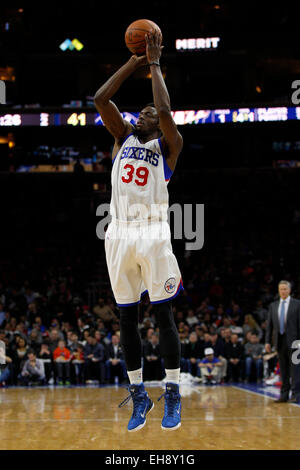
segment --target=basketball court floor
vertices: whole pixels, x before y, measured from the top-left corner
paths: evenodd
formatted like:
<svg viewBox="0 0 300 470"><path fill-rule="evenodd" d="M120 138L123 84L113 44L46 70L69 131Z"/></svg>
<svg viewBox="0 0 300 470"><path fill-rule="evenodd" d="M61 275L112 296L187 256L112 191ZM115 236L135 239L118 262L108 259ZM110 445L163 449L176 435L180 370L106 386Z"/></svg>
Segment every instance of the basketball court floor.
<svg viewBox="0 0 300 470"><path fill-rule="evenodd" d="M183 407L181 428L172 432L162 430L160 426L163 412L164 400L157 402L157 398L164 392L163 384L147 385L149 394L155 403L155 407L148 416L146 426L136 433L127 433L127 424L132 408L131 402L121 409L117 406L128 394L126 386L88 387L8 388L0 388L0 450L240 450L299 450L300 406L292 404L273 404L274 400L280 393L276 387L267 387L252 385L219 385L215 386L193 385L181 385Z"/></svg>

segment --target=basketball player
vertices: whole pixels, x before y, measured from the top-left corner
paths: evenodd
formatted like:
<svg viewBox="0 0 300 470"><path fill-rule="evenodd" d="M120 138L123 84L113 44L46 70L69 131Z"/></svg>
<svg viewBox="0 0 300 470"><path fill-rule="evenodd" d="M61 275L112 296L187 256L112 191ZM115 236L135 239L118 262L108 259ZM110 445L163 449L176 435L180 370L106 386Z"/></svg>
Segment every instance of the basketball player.
<svg viewBox="0 0 300 470"><path fill-rule="evenodd" d="M138 325L138 306L142 294L148 291L159 329L161 353L164 360L166 373L165 409L162 424L163 429L171 430L179 428L181 424L181 396L179 392L180 358L180 342L173 315L171 302L183 288L181 276L177 261L173 253L170 238L170 228L167 220L168 198L167 184L175 168L177 159L183 146L183 140L176 126L171 114L169 95L161 71L159 61L162 49L160 33L146 33L146 55L138 57L134 54L97 92L93 101L107 129L115 138L112 156L113 164L111 179L112 185L112 195L110 209L112 220L106 232L105 239L106 258L112 289L120 310L120 338L130 382L129 390L130 394L119 406L124 406L132 397L133 403L133 412L128 425L128 431L137 431L145 425L147 413L155 406L144 388L142 373L142 348ZM148 63L151 71L154 105L148 105L141 110L135 127L124 120L116 106L111 99L123 83L137 68Z"/></svg>

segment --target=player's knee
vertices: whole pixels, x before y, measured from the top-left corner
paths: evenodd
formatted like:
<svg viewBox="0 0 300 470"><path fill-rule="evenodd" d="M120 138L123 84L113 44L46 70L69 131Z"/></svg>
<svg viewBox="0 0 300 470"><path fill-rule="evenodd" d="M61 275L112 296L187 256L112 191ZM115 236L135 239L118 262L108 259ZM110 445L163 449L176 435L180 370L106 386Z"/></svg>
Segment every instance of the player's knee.
<svg viewBox="0 0 300 470"><path fill-rule="evenodd" d="M164 302L160 304L156 304L154 307L154 312L155 316L159 329L166 329L173 328L175 323L173 314L171 301L167 301L169 302Z"/></svg>
<svg viewBox="0 0 300 470"><path fill-rule="evenodd" d="M136 335L138 330L138 306L123 307L120 307L120 339L121 345L129 343L132 335Z"/></svg>

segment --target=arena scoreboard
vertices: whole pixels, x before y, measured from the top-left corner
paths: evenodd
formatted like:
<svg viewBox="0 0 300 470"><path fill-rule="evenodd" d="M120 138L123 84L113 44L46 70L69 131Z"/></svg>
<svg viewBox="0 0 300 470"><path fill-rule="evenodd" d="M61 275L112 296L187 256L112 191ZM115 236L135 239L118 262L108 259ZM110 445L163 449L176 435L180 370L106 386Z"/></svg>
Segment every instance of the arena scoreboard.
<svg viewBox="0 0 300 470"><path fill-rule="evenodd" d="M250 108L243 108L229 109L189 110L182 110L172 111L173 118L177 125L183 125L212 124L216 123L221 124L226 123L265 122L295 120L300 120L300 107L272 107ZM22 112L0 113L0 126L8 127L31 126L47 127L50 126L68 126L72 127L99 126L103 126L103 121L98 113L89 111L72 110L68 112ZM135 125L139 112L123 112L121 116L126 120Z"/></svg>

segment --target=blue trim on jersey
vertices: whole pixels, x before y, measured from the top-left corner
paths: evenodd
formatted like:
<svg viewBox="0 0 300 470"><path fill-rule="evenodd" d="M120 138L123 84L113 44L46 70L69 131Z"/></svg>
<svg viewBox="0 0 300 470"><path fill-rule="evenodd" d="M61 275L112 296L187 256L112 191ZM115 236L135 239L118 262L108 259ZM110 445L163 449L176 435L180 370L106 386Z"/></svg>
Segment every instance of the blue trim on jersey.
<svg viewBox="0 0 300 470"><path fill-rule="evenodd" d="M129 137L133 135L133 131L132 133L128 135L125 139L122 144L122 146L120 146L122 147L125 142L126 142ZM117 156L121 149L121 148L118 151L112 161L112 166Z"/></svg>
<svg viewBox="0 0 300 470"><path fill-rule="evenodd" d="M173 299L177 297L182 290L184 290L183 284L181 279L177 290L175 294L171 297L158 301L151 301L151 299L150 298L150 303L153 304L159 304L165 302L166 302Z"/></svg>
<svg viewBox="0 0 300 470"><path fill-rule="evenodd" d="M141 300L141 299L140 297L140 300L138 301L133 303L125 304L121 304L117 303L118 306L127 307L127 306L131 306L139 304L139 303ZM148 291L147 289L141 293L141 298L142 296L144 296Z"/></svg>
<svg viewBox="0 0 300 470"><path fill-rule="evenodd" d="M168 181L169 181L173 173L173 172L169 167L165 157L163 151L161 140L161 138L158 138L158 140L160 147L161 153L163 158L164 170L165 180Z"/></svg>

